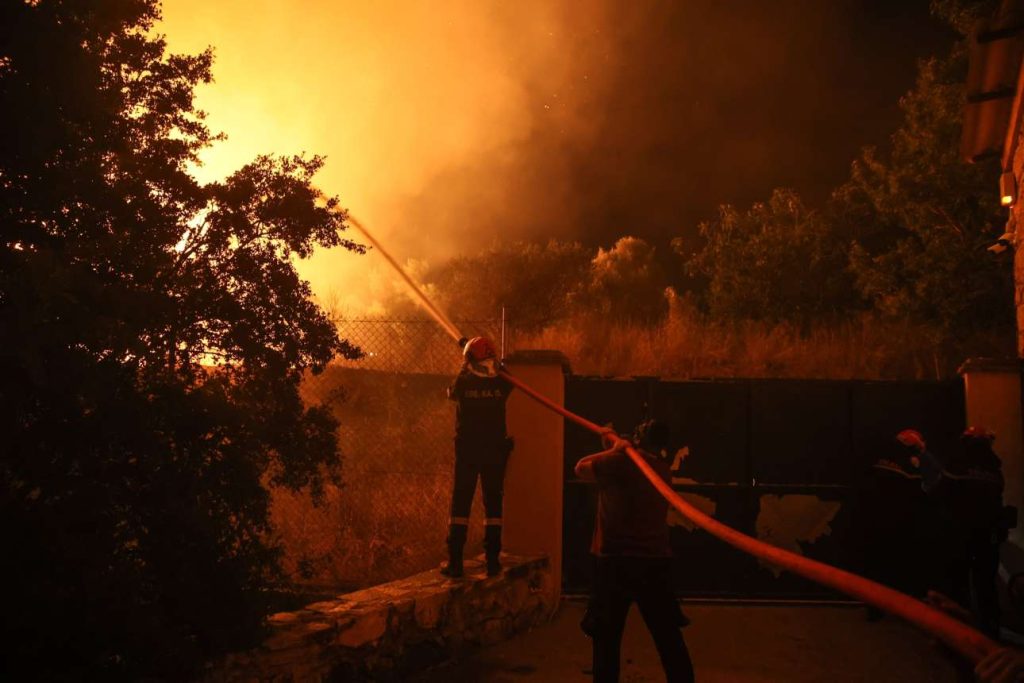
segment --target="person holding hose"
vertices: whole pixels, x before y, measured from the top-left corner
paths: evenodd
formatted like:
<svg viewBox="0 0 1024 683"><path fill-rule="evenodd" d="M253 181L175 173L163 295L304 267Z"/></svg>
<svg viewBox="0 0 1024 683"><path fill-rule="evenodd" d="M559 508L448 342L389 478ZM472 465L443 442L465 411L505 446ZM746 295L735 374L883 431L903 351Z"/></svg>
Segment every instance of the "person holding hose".
<svg viewBox="0 0 1024 683"><path fill-rule="evenodd" d="M646 625L654 640L668 683L689 683L695 680L691 660L680 629L690 623L680 609L672 588L667 502L624 452L625 440L615 438L609 430L602 439L607 450L581 459L574 469L580 480L596 483L598 490L598 505L591 551L595 558L595 578L591 599L581 627L592 641L594 683L614 683L619 680L621 639L630 605L636 602ZM662 480L671 483L671 469L662 454L669 444L668 424L650 419L637 427L633 439L637 449Z"/></svg>
<svg viewBox="0 0 1024 683"><path fill-rule="evenodd" d="M448 390L448 398L456 403L454 479L448 537L448 562L441 568L441 573L454 579L463 576L463 553L468 533L469 518L478 478L481 484L486 519L484 543L487 576L495 576L501 573L500 557L502 530L503 485L507 460L512 450L512 440L507 434L505 405L514 386L499 374L495 349L491 341L483 337L459 340L464 359L461 370Z"/></svg>

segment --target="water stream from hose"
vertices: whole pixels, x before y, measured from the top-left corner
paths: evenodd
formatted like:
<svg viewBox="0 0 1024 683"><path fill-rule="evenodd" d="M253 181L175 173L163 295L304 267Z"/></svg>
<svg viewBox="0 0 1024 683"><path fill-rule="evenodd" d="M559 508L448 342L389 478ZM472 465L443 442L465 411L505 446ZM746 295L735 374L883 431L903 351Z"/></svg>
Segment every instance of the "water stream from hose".
<svg viewBox="0 0 1024 683"><path fill-rule="evenodd" d="M352 216L348 214L347 221L353 225L364 235L374 248L383 256L399 275L408 287L412 298L423 307L446 332L456 341L462 338L462 334L442 310L435 305L426 295L423 290L381 244L367 229L363 224Z"/></svg>

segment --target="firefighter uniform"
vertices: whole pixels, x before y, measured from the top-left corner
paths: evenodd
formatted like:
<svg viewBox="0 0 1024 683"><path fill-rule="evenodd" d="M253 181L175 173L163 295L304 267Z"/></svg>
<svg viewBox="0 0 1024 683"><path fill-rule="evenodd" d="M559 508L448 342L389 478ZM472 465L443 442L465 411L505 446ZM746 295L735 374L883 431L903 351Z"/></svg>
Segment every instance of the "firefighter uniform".
<svg viewBox="0 0 1024 683"><path fill-rule="evenodd" d="M863 503L865 543L864 554L866 575L874 580L916 597L924 597L927 590L935 585L937 572L929 557L933 547L933 540L940 528L933 500L924 492L922 475L906 453L895 453L893 457L878 460L871 466Z"/></svg>
<svg viewBox="0 0 1024 683"><path fill-rule="evenodd" d="M448 398L456 403L455 454L454 479L448 540L449 562L446 574L456 576L461 575L462 555L467 536L471 507L478 479L480 480L485 511L485 537L484 542L488 573L492 575L500 571L499 555L501 548L503 492L503 483L507 460L512 450L511 439L507 436L505 405L513 386L502 376L485 377L473 373L464 367L448 390Z"/></svg>
<svg viewBox="0 0 1024 683"><path fill-rule="evenodd" d="M971 605L979 627L990 636L999 637L999 609L996 586L1000 546L1007 536L1007 527L1004 521L1002 497L1004 483L999 459L991 449L991 439L965 434L959 451L943 471L940 494L951 514L951 532L945 545L947 556L948 585L951 597L961 604Z"/></svg>

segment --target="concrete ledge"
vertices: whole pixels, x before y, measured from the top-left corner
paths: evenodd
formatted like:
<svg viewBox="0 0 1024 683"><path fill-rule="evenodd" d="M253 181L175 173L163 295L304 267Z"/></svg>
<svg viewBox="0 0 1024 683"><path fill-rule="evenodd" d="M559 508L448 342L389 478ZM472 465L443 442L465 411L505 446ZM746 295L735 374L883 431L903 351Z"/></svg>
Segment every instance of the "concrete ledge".
<svg viewBox="0 0 1024 683"><path fill-rule="evenodd" d="M545 604L544 585L549 580L550 564L545 556L503 556L504 573L488 579L481 559L467 561L465 579L448 580L435 569L397 581L308 605L303 610L274 614L269 620L271 633L262 646L249 652L233 654L210 666L202 679L210 683L246 682L400 680L406 674L452 658L465 651L506 639L545 620L555 607Z"/></svg>
<svg viewBox="0 0 1024 683"><path fill-rule="evenodd" d="M986 372L989 373L1013 373L1020 372L1023 368L1021 359L1013 358L1001 358L973 357L965 360L958 369L959 374Z"/></svg>

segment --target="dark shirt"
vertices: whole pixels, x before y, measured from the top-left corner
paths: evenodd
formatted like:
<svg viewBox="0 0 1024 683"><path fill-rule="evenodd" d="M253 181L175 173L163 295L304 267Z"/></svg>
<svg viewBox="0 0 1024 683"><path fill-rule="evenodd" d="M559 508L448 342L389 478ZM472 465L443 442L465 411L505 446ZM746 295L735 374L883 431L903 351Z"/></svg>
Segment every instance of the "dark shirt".
<svg viewBox="0 0 1024 683"><path fill-rule="evenodd" d="M671 553L667 520L668 504L624 451L601 455L593 461L593 469L598 485L598 508L591 550L594 555L602 556L669 557ZM645 452L640 451L657 474L666 482L671 482L671 472L669 464Z"/></svg>
<svg viewBox="0 0 1024 683"><path fill-rule="evenodd" d="M912 537L919 540L923 534L934 532L936 523L932 501L923 488L922 474L905 459L895 458L884 458L875 462L870 469L870 478L863 490L866 525L880 545L884 545L883 541L893 543Z"/></svg>
<svg viewBox="0 0 1024 683"><path fill-rule="evenodd" d="M507 436L505 404L514 386L501 376L492 377L480 377L463 368L449 389L449 398L456 402L456 438L478 441L496 442L502 440Z"/></svg>
<svg viewBox="0 0 1024 683"><path fill-rule="evenodd" d="M936 456L929 451L925 450L920 455L920 470L922 477L922 488L926 493L935 489L941 479L942 471L942 465Z"/></svg>
<svg viewBox="0 0 1024 683"><path fill-rule="evenodd" d="M938 493L953 516L955 530L965 534L985 536L999 529L1002 516L1002 499L1004 483L999 458L990 451L954 459L943 473Z"/></svg>

